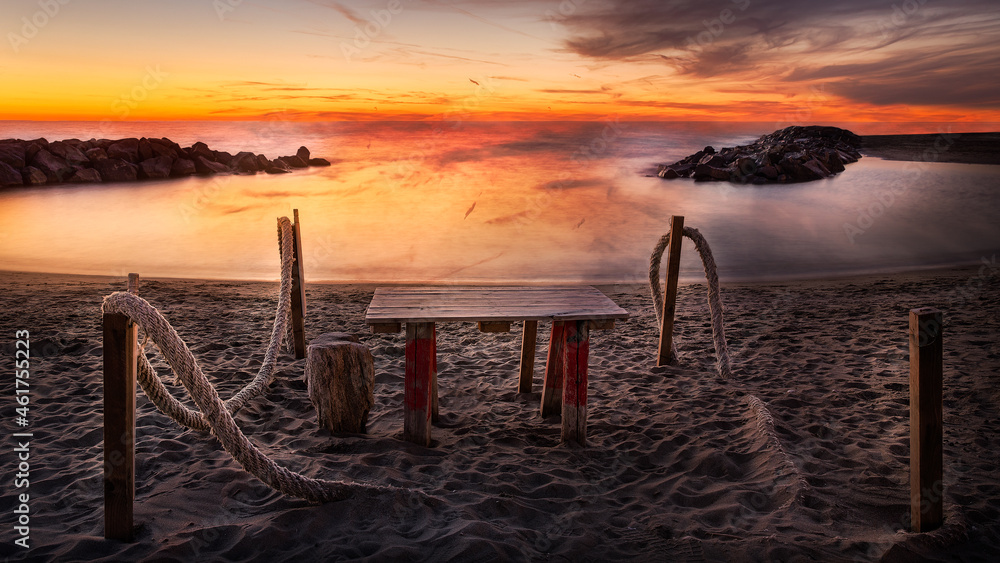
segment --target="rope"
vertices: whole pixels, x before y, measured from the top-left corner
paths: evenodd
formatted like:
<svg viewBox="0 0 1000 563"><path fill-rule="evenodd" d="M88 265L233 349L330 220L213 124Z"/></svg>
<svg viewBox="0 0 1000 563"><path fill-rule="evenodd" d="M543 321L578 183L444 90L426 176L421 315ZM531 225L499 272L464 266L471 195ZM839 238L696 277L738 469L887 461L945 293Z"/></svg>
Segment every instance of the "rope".
<svg viewBox="0 0 1000 563"><path fill-rule="evenodd" d="M753 394L747 394L746 398L758 430L765 437L771 448L784 460L785 472L792 481L791 487L795 491L779 510L788 509L793 503L802 501L806 493L811 488L781 445L775 430L773 417L763 401Z"/></svg>
<svg viewBox="0 0 1000 563"><path fill-rule="evenodd" d="M706 240L697 229L685 226L682 234L693 241L702 259L708 285L708 299L713 332L713 338L717 359L716 364L717 370L723 379L728 379L732 376L731 363L724 331L723 318L723 310L716 265L709 246ZM662 256L669 243L670 235L669 230L658 242L650 258L649 276L651 290L658 326L662 326L663 311L662 310L663 298L659 280L659 273Z"/></svg>
<svg viewBox="0 0 1000 563"><path fill-rule="evenodd" d="M282 217L282 274L277 316L263 364L257 376L243 389L226 402L222 401L214 387L209 382L188 347L161 313L145 300L129 292L117 292L105 297L102 312L122 314L138 325L160 350L169 365L193 399L200 412L188 409L169 393L143 353L138 369L138 377L145 392L160 410L180 423L193 428L210 430L219 440L225 450L247 471L272 488L285 494L315 502L323 502L344 499L359 491L381 493L402 492L394 488L309 478L279 466L253 445L237 426L232 414L265 389L272 379L278 350L287 325L290 311L291 267L291 233L289 220Z"/></svg>

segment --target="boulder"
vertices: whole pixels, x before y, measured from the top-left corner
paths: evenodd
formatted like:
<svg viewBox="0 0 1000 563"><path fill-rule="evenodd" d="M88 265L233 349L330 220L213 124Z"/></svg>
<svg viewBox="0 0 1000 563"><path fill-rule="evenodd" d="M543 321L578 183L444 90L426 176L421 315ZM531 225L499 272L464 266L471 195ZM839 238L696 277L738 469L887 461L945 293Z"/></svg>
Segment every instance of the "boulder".
<svg viewBox="0 0 1000 563"><path fill-rule="evenodd" d="M292 172L288 166L283 160L279 158L269 162L265 168L265 172L269 174L276 174L287 173Z"/></svg>
<svg viewBox="0 0 1000 563"><path fill-rule="evenodd" d="M106 152L103 148L97 147L93 147L95 148L88 149L85 153L91 163L95 163L100 160L105 160L109 157Z"/></svg>
<svg viewBox="0 0 1000 563"><path fill-rule="evenodd" d="M310 152L308 148L304 146L302 146L297 150L296 155L297 157L304 162L308 162L310 159Z"/></svg>
<svg viewBox="0 0 1000 563"><path fill-rule="evenodd" d="M154 156L153 150L150 141L144 137L139 139L137 147L138 155L138 161L144 161L149 159Z"/></svg>
<svg viewBox="0 0 1000 563"><path fill-rule="evenodd" d="M197 173L197 169L195 164L193 161L186 158L178 158L172 162L170 175L173 177L191 176Z"/></svg>
<svg viewBox="0 0 1000 563"><path fill-rule="evenodd" d="M270 160L266 158L266 156L262 154L259 154L256 156L258 164L258 170L265 170L270 164Z"/></svg>
<svg viewBox="0 0 1000 563"><path fill-rule="evenodd" d="M246 173L251 174L255 173L261 169L256 156L250 152L238 152L232 159L231 166L237 173Z"/></svg>
<svg viewBox="0 0 1000 563"><path fill-rule="evenodd" d="M318 166L322 167L329 166L332 164L329 161L323 158L315 158L311 158L306 161L309 166Z"/></svg>
<svg viewBox="0 0 1000 563"><path fill-rule="evenodd" d="M17 186L23 185L25 183L21 172L5 162L0 161L0 187Z"/></svg>
<svg viewBox="0 0 1000 563"><path fill-rule="evenodd" d="M102 178L97 170L90 168L80 168L66 181L73 183L98 183L102 182Z"/></svg>
<svg viewBox="0 0 1000 563"><path fill-rule="evenodd" d="M31 165L42 171L46 175L48 183L62 182L74 173L75 169L64 160L54 155L46 149L40 149L31 161Z"/></svg>
<svg viewBox="0 0 1000 563"><path fill-rule="evenodd" d="M48 143L47 139L42 138L27 142L25 146L25 162L30 163L41 149L47 148Z"/></svg>
<svg viewBox="0 0 1000 563"><path fill-rule="evenodd" d="M215 161L216 156L214 151L209 148L204 142L196 142L189 148L184 150L189 158L197 163L196 157L200 156L201 157L208 161Z"/></svg>
<svg viewBox="0 0 1000 563"><path fill-rule="evenodd" d="M277 160L283 161L289 168L305 168L308 166L306 162L299 158L298 156L293 155L291 156L287 156L281 157Z"/></svg>
<svg viewBox="0 0 1000 563"><path fill-rule="evenodd" d="M16 169L20 170L26 166L26 157L25 144L22 142L13 142L11 143L0 143L0 161Z"/></svg>
<svg viewBox="0 0 1000 563"><path fill-rule="evenodd" d="M193 160L196 169L198 173L208 175L220 173L226 173L230 171L228 167L223 164L210 160L200 155L196 155Z"/></svg>
<svg viewBox="0 0 1000 563"><path fill-rule="evenodd" d="M169 156L156 156L142 161L139 168L140 178L151 179L162 179L169 178L172 170L173 158Z"/></svg>
<svg viewBox="0 0 1000 563"><path fill-rule="evenodd" d="M231 153L224 151L214 151L215 161L219 163L223 164L227 166L231 166L233 156Z"/></svg>
<svg viewBox="0 0 1000 563"><path fill-rule="evenodd" d="M139 159L139 140L135 138L127 138L112 143L105 149L109 159L119 159L131 163L136 163Z"/></svg>
<svg viewBox="0 0 1000 563"><path fill-rule="evenodd" d="M104 160L100 160L94 163L94 167L98 171L105 182L134 181L138 178L137 166L120 158L111 156L110 147L109 148L109 158Z"/></svg>
<svg viewBox="0 0 1000 563"><path fill-rule="evenodd" d="M47 183L47 176L40 170L33 166L26 166L22 171L23 184L28 185L41 185Z"/></svg>
<svg viewBox="0 0 1000 563"><path fill-rule="evenodd" d="M674 168L668 167L663 167L658 171L658 176L665 179L674 179L680 177L680 176Z"/></svg>
<svg viewBox="0 0 1000 563"><path fill-rule="evenodd" d="M365 433L369 413L373 405L374 377L374 361L371 352L352 335L344 333L324 333L308 344L305 371L308 395L317 412L319 425L331 432Z"/></svg>
<svg viewBox="0 0 1000 563"><path fill-rule="evenodd" d="M729 170L712 166L707 164L699 164L695 167L693 176L696 181L713 180L727 181L731 179L732 174Z"/></svg>
<svg viewBox="0 0 1000 563"><path fill-rule="evenodd" d="M720 154L707 154L697 163L711 166L709 167L724 168L728 164L727 159Z"/></svg>

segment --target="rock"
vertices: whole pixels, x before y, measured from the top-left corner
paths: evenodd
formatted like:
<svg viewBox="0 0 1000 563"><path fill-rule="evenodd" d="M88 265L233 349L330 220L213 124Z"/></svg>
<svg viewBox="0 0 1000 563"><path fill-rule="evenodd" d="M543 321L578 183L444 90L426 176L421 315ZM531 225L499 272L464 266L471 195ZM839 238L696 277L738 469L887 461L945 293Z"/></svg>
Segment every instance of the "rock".
<svg viewBox="0 0 1000 563"><path fill-rule="evenodd" d="M40 170L33 166L26 166L22 171L23 184L28 185L39 185L47 183L47 176Z"/></svg>
<svg viewBox="0 0 1000 563"><path fill-rule="evenodd" d="M46 149L40 149L30 163L43 172L46 176L49 183L54 183L61 182L73 175L76 170L64 160L54 155Z"/></svg>
<svg viewBox="0 0 1000 563"><path fill-rule="evenodd" d="M131 163L136 163L139 159L138 147L139 141L135 138L127 138L112 143L105 149L109 159L119 159Z"/></svg>
<svg viewBox="0 0 1000 563"><path fill-rule="evenodd" d="M21 142L14 142L12 143L0 143L0 161L17 170L23 169L26 165L26 157L25 144Z"/></svg>
<svg viewBox="0 0 1000 563"><path fill-rule="evenodd" d="M186 158L179 158L173 161L170 174L173 177L191 176L197 173L197 169L194 162Z"/></svg>
<svg viewBox="0 0 1000 563"><path fill-rule="evenodd" d="M308 166L305 161L294 155L292 156L287 156L281 157L277 160L283 161L289 168L305 168Z"/></svg>
<svg viewBox="0 0 1000 563"><path fill-rule="evenodd" d="M139 139L137 147L139 161L145 161L153 157L154 155L151 143L147 138L144 137Z"/></svg>
<svg viewBox="0 0 1000 563"><path fill-rule="evenodd" d="M264 154L259 154L256 156L258 164L258 170L265 170L270 165L270 161L266 157Z"/></svg>
<svg viewBox="0 0 1000 563"><path fill-rule="evenodd" d="M834 127L808 126L792 126L761 137L751 145L724 148L719 151L710 146L671 165L661 165L658 170L658 176L668 179L693 176L697 180L734 181L757 184L764 182L803 182L824 178L843 171L846 164L857 161L861 156L857 149L862 140L852 132Z"/></svg>
<svg viewBox="0 0 1000 563"><path fill-rule="evenodd" d="M309 166L318 166L322 167L329 166L332 164L329 161L323 158L311 158L306 161Z"/></svg>
<svg viewBox="0 0 1000 563"><path fill-rule="evenodd" d="M728 181L731 177L731 172L725 169L716 167L706 164L698 164L694 170L694 180L721 180Z"/></svg>
<svg viewBox="0 0 1000 563"><path fill-rule="evenodd" d="M90 168L81 168L74 173L68 180L68 182L75 183L98 183L102 182L102 178L97 170Z"/></svg>
<svg viewBox="0 0 1000 563"><path fill-rule="evenodd" d="M142 161L139 168L140 178L151 179L162 179L169 178L171 174L173 162L173 158L169 156L156 156Z"/></svg>
<svg viewBox="0 0 1000 563"><path fill-rule="evenodd" d="M21 172L5 162L0 161L0 186L4 187L13 186L21 186L25 183Z"/></svg>
<svg viewBox="0 0 1000 563"><path fill-rule="evenodd" d="M196 157L200 156L208 161L214 161L216 157L214 152L204 142L196 142L189 148L185 150L189 158L197 163Z"/></svg>
<svg viewBox="0 0 1000 563"><path fill-rule="evenodd" d="M279 158L268 162L268 164L265 168L265 172L269 174L276 174L287 173L292 172L288 166L283 160Z"/></svg>
<svg viewBox="0 0 1000 563"><path fill-rule="evenodd" d="M111 156L109 146L109 158L105 160L101 160L94 163L94 167L98 171L105 182L135 181L138 175L137 166L120 158Z"/></svg>
<svg viewBox="0 0 1000 563"><path fill-rule="evenodd" d="M232 161L233 157L230 153L223 151L214 151L215 161L219 163L223 164L227 166L231 166Z"/></svg>
<svg viewBox="0 0 1000 563"><path fill-rule="evenodd" d="M374 361L371 352L352 335L344 333L324 333L308 344L305 371L308 395L317 411L319 425L331 432L344 432L365 433L368 415L373 405L374 375Z"/></svg>
<svg viewBox="0 0 1000 563"><path fill-rule="evenodd" d="M215 162L204 157L205 156L197 155L193 160L196 169L199 174L204 174L208 175L220 173L229 173L229 168L221 163Z"/></svg>
<svg viewBox="0 0 1000 563"><path fill-rule="evenodd" d="M296 155L297 157L304 162L308 163L310 159L310 152L308 148L304 146L302 146L297 150Z"/></svg>
<svg viewBox="0 0 1000 563"><path fill-rule="evenodd" d="M97 147L93 147L95 148L88 149L85 153L91 163L95 163L100 160L106 160L108 157L106 152L103 148Z"/></svg>
<svg viewBox="0 0 1000 563"><path fill-rule="evenodd" d="M42 138L31 141L29 141L25 147L25 162L30 163L41 149L47 148L48 143L47 139Z"/></svg>
<svg viewBox="0 0 1000 563"><path fill-rule="evenodd" d="M236 172L252 174L262 169L258 162L257 156L250 152L238 152L232 159L231 166Z"/></svg>
<svg viewBox="0 0 1000 563"><path fill-rule="evenodd" d="M726 159L722 155L718 154L705 154L699 162L699 164L704 164L712 167L721 168L725 167L728 163Z"/></svg>

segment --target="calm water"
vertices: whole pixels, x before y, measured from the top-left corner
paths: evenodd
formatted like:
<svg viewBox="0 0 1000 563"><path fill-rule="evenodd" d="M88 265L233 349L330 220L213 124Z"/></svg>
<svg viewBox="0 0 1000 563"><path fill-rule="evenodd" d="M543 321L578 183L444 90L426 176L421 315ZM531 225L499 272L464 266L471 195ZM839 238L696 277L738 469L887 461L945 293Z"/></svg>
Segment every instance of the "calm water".
<svg viewBox="0 0 1000 563"><path fill-rule="evenodd" d="M120 276L133 270L147 276L265 279L277 278L275 218L300 209L307 280L316 281L531 282L552 281L619 282L645 281L649 254L673 214L684 214L687 225L700 229L713 247L722 279L788 278L904 269L976 261L1000 251L1000 166L898 163L866 158L832 179L801 185L761 187L670 181L648 176L659 162L672 162L708 144L718 147L744 143L775 129L774 124L574 123L120 123L0 122L0 138L66 138L166 136L186 146L199 139L220 150L262 152L272 157L293 153L302 143L334 165L286 175L229 176L127 184L61 186L0 192L0 269ZM686 243L682 274L689 280L702 276L691 244Z"/></svg>

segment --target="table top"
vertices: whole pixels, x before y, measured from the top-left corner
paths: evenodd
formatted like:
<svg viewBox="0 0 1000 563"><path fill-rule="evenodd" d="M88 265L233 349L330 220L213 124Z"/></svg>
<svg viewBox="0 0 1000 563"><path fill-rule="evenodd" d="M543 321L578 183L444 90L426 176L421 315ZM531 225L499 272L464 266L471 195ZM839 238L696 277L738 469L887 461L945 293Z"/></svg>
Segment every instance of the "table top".
<svg viewBox="0 0 1000 563"><path fill-rule="evenodd" d="M453 321L494 321L553 320L560 321L628 319L628 313L597 289L590 286L430 286L377 288L366 314L366 324Z"/></svg>

